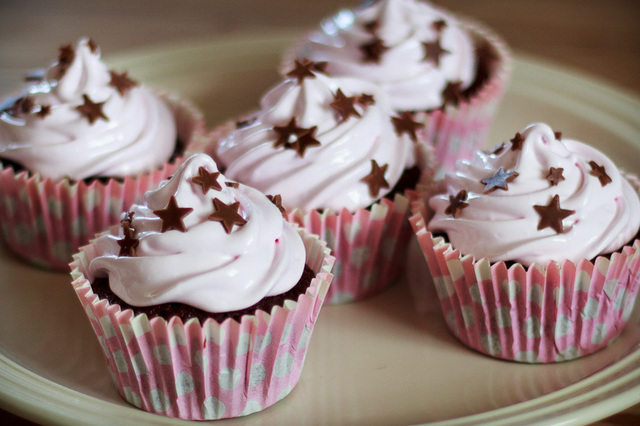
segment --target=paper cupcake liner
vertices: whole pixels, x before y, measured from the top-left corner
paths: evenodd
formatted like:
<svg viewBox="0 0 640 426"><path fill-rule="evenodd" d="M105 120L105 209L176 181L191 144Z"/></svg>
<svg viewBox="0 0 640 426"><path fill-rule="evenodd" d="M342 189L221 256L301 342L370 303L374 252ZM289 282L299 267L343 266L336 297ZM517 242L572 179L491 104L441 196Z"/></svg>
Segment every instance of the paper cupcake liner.
<svg viewBox="0 0 640 426"><path fill-rule="evenodd" d="M336 260L333 271L334 279L327 296L327 304L338 304L356 301L375 294L389 287L400 274L403 268L406 250L412 232L408 222L410 203L405 195L396 195L393 201L383 198L369 209L358 209L354 214L345 209L338 213L328 210L321 213L315 210L306 214L299 210L288 213L289 221L296 223L308 232L319 235L327 244Z"/></svg>
<svg viewBox="0 0 640 426"><path fill-rule="evenodd" d="M174 111L178 130L178 138L185 148L185 154L152 171L118 179L109 179L105 182L95 180L88 184L83 181L72 182L68 179L54 180L24 171L15 173L12 167L1 167L0 172L0 219L2 223L2 234L8 247L19 256L35 265L46 268L67 271L74 252L98 233L119 222L121 211L127 211L132 204L141 202L145 192L156 187L176 170L190 150L190 144L202 145L206 136L203 116L197 109L185 100L160 92L159 95L166 99Z"/></svg>
<svg viewBox="0 0 640 426"><path fill-rule="evenodd" d="M413 215L410 220L427 263L440 303L445 320L452 333L463 343L474 350L496 358L531 363L547 363L569 360L590 354L606 346L621 333L633 310L640 283L640 239L608 256L598 256L593 262L585 259L577 263L566 260L560 263L550 262L546 267L535 264L527 268L517 263L509 267L503 262L490 263L487 259L476 260L473 256L463 255L442 237L432 235L426 228L429 216L423 201L417 201L412 205Z"/></svg>
<svg viewBox="0 0 640 426"><path fill-rule="evenodd" d="M149 320L145 313L134 317L131 310L121 311L120 307L99 299L93 292L84 274L88 264L95 254L92 246L83 247L72 264L73 286L103 349L111 376L120 394L131 404L148 412L189 420L207 420L243 416L266 408L288 395L298 382L316 320L326 295L332 276L330 272L333 261L325 244L316 237L299 231L303 238L307 254L307 264L316 274L305 294L299 296L297 301L286 301L283 307L275 306L270 313L259 310L253 315L244 315L239 322L229 319L221 323L209 318L202 325L196 318L183 323L177 316L168 321L158 317Z"/></svg>
<svg viewBox="0 0 640 426"><path fill-rule="evenodd" d="M444 108L426 112L422 111L413 112L415 120L423 124L417 131L417 137L435 147L435 157L438 164L443 170L452 170L459 158L471 158L472 154L485 146L496 110L503 96L510 77L512 65L512 56L504 40L492 31L471 19L461 19L460 22L473 37L477 46L488 45L495 55L489 78L468 101L461 101L458 106L448 105ZM290 69L308 35L305 35L286 50L280 63L279 70L282 75L286 74Z"/></svg>

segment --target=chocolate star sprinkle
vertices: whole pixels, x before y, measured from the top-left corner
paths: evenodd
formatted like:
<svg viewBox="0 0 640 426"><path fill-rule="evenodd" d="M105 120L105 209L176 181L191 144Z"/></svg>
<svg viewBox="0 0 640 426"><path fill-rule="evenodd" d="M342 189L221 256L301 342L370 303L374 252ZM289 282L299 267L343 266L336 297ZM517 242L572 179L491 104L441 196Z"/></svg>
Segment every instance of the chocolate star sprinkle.
<svg viewBox="0 0 640 426"><path fill-rule="evenodd" d="M589 161L588 165L589 164L591 168L590 175L597 177L599 179L600 183L603 187L612 182L612 180L605 171L605 167L600 165L593 161Z"/></svg>
<svg viewBox="0 0 640 426"><path fill-rule="evenodd" d="M562 139L562 132L558 131L556 131L555 133L554 131L554 136L556 140L561 141Z"/></svg>
<svg viewBox="0 0 640 426"><path fill-rule="evenodd" d="M522 150L523 144L525 140L525 139L518 131L510 141L511 145L511 150L514 151L518 150Z"/></svg>
<svg viewBox="0 0 640 426"><path fill-rule="evenodd" d="M364 93L356 97L356 103L361 106L364 107L375 104L375 99L373 95L369 94L364 94Z"/></svg>
<svg viewBox="0 0 640 426"><path fill-rule="evenodd" d="M282 215L285 219L287 218L286 211L282 204L282 198L280 194L274 196L270 195L266 195L269 200L278 208Z"/></svg>
<svg viewBox="0 0 640 426"><path fill-rule="evenodd" d="M505 143L500 143L500 144L493 148L493 150L488 153L491 155L499 155L505 148Z"/></svg>
<svg viewBox="0 0 640 426"><path fill-rule="evenodd" d="M130 79L127 75L128 74L126 71L122 73L118 73L112 70L109 71L111 79L108 86L114 87L118 91L121 96L123 96L127 93L134 87L139 84L135 81Z"/></svg>
<svg viewBox="0 0 640 426"><path fill-rule="evenodd" d="M317 130L317 126L314 126L300 136L299 136L297 140L293 145L293 147L297 152L301 159L303 158L307 148L315 146L319 146L322 144L317 140L315 138L315 134Z"/></svg>
<svg viewBox="0 0 640 426"><path fill-rule="evenodd" d="M483 190L483 193L489 193L497 189L501 189L507 191L509 186L506 184L512 181L520 174L514 171L509 171L505 172L502 166L493 176L486 178L482 179L480 182L486 186Z"/></svg>
<svg viewBox="0 0 640 426"><path fill-rule="evenodd" d="M51 105L40 105L40 109L39 110L36 114L38 117L43 119L44 118L51 113Z"/></svg>
<svg viewBox="0 0 640 426"><path fill-rule="evenodd" d="M363 28L368 32L372 34L375 34L379 28L380 24L380 23L379 19L375 19L377 20L370 21L363 24Z"/></svg>
<svg viewBox="0 0 640 426"><path fill-rule="evenodd" d="M85 94L82 94L83 98L84 104L76 107L75 109L79 111L92 125L98 118L102 118L103 120L108 121L108 117L103 113L102 108L105 102L95 103Z"/></svg>
<svg viewBox="0 0 640 426"><path fill-rule="evenodd" d="M368 175L361 179L361 181L366 183L369 187L369 195L372 197L377 197L379 193L382 188L390 188L389 184L384 177L388 167L388 163L380 167L376 161L377 160L371 159L371 171Z"/></svg>
<svg viewBox="0 0 640 426"><path fill-rule="evenodd" d="M406 111L401 113L399 117L391 117L394 128L397 135L400 136L404 133L408 134L414 142L417 142L417 137L416 130L419 128L424 127L425 124L414 121L411 112Z"/></svg>
<svg viewBox="0 0 640 426"><path fill-rule="evenodd" d="M463 189L458 192L455 196L449 194L449 205L444 211L444 213L452 216L456 219L460 214L463 209L469 206L466 202L468 196L467 191Z"/></svg>
<svg viewBox="0 0 640 426"><path fill-rule="evenodd" d="M292 117L290 121L284 126L274 126L273 129L278 135L279 137L274 143L274 149L282 146L286 149L293 149L293 145L297 140L299 136L310 130L310 129L299 127L297 125L296 118Z"/></svg>
<svg viewBox="0 0 640 426"><path fill-rule="evenodd" d="M556 194L552 199L547 206L535 205L533 207L539 215L540 218L537 230L541 230L545 228L550 227L556 231L556 233L563 233L564 231L562 221L565 218L575 213L575 210L568 210L560 208L559 200L559 196Z"/></svg>
<svg viewBox="0 0 640 426"><path fill-rule="evenodd" d="M234 225L243 226L247 222L238 212L240 204L238 201L228 205L217 198L213 198L213 203L215 210L208 218L209 220L221 222L221 223L227 234L230 234Z"/></svg>
<svg viewBox="0 0 640 426"><path fill-rule="evenodd" d="M444 19L440 19L436 21L434 21L431 25L432 29L440 34L442 31L447 25L446 21L442 20Z"/></svg>
<svg viewBox="0 0 640 426"><path fill-rule="evenodd" d="M551 186L556 186L558 185L560 181L565 180L564 176L563 175L563 168L557 168L551 167L549 171L549 173L546 177L546 179L550 182Z"/></svg>
<svg viewBox="0 0 640 426"><path fill-rule="evenodd" d="M336 94L334 96L334 100L330 104L331 107L338 112L341 120L345 121L352 116L361 117L360 112L359 114L355 108L355 105L357 101L357 97L353 96L349 97L345 96L341 89L338 89Z"/></svg>
<svg viewBox="0 0 640 426"><path fill-rule="evenodd" d="M442 93L443 99L443 103L458 106L460 102L464 99L461 81L449 81Z"/></svg>
<svg viewBox="0 0 640 426"><path fill-rule="evenodd" d="M87 45L92 53L95 54L97 54L99 50L99 46L98 45L93 39L89 39L87 42Z"/></svg>
<svg viewBox="0 0 640 426"><path fill-rule="evenodd" d="M359 45L359 49L363 52L364 56L362 60L366 63L369 62L380 63L382 55L388 49L380 38L376 37L370 42Z"/></svg>
<svg viewBox="0 0 640 426"><path fill-rule="evenodd" d="M303 82L305 78L317 78L313 72L315 63L307 59L303 59L302 61L296 60L294 62L294 68L287 73L285 77L292 78L296 78L299 85Z"/></svg>
<svg viewBox="0 0 640 426"><path fill-rule="evenodd" d="M202 190L203 194L205 194L212 188L218 191L222 190L221 185L217 182L220 172L209 172L204 166L200 166L198 170L198 176L191 177L191 181L193 184L200 185Z"/></svg>
<svg viewBox="0 0 640 426"><path fill-rule="evenodd" d="M447 50L442 48L440 44L440 40L439 38L431 42L421 42L424 49L424 56L422 60L428 62L433 63L437 68L440 64L440 57L446 53L451 53Z"/></svg>
<svg viewBox="0 0 640 426"><path fill-rule="evenodd" d="M71 44L60 46L59 50L58 63L65 68L72 62L75 57L75 51Z"/></svg>
<svg viewBox="0 0 640 426"><path fill-rule="evenodd" d="M228 181L228 179L225 183L227 187L236 188L240 187L238 182Z"/></svg>
<svg viewBox="0 0 640 426"><path fill-rule="evenodd" d="M154 210L153 213L162 219L162 227L161 232L165 232L169 230L177 230L182 232L186 232L186 228L183 222L183 218L189 214L190 214L193 209L188 207L184 208L179 207L175 198L176 197L172 195L166 209Z"/></svg>
<svg viewBox="0 0 640 426"><path fill-rule="evenodd" d="M131 222L134 212L128 213L126 218L121 221L121 225L123 230L124 238L117 241L117 244L121 247L118 255L120 257L126 256L131 257L135 256L135 251L139 244L139 239L135 238L135 230L131 226Z"/></svg>

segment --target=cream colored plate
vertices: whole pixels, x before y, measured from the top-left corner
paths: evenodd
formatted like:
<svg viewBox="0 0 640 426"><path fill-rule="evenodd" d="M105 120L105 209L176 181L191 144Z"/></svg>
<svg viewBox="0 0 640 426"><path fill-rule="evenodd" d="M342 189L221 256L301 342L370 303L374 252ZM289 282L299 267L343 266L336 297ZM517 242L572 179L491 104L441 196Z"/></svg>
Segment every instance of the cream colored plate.
<svg viewBox="0 0 640 426"><path fill-rule="evenodd" d="M422 313L416 313L409 287L424 275L424 261L414 249L409 259L408 278L385 293L359 303L323 308L299 384L287 398L265 411L229 423L256 424L401 424L443 421L459 424L506 424L544 422L591 422L640 402L640 315L636 314L619 339L603 351L583 359L556 365L525 365L494 360L466 349L449 334L434 302L421 302ZM96 339L70 286L68 275L41 271L20 263L2 248L0 262L0 406L33 420L92 424L167 423L176 421L139 411L122 400L112 386ZM545 121L565 134L595 144L628 170L640 173L640 102L596 82L523 57L517 57L512 83L493 130L492 142L504 141L532 121ZM278 79L275 70L279 56L292 34L271 34L229 38L128 54L109 61L115 67L153 85L178 91L197 102L205 110L210 126L256 106L260 94Z"/></svg>

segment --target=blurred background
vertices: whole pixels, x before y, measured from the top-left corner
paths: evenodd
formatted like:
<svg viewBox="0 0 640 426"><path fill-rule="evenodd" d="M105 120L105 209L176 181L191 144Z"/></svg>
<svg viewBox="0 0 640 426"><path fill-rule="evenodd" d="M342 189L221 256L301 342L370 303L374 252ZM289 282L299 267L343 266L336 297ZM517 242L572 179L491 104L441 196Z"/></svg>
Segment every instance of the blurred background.
<svg viewBox="0 0 640 426"><path fill-rule="evenodd" d="M360 2L351 0L135 0L86 1L82 0L0 0L0 97L20 87L26 71L47 65L56 58L59 45L75 42L80 36L90 36L99 44L106 61L121 54L173 45L186 45L241 34L259 37L269 31L307 29L316 26L321 19L344 7L352 7ZM445 0L433 2L460 15L474 17L500 33L516 54L531 56L599 80L629 95L640 97L640 5L637 0L482 0ZM640 417L640 406L636 406L599 424L630 424ZM0 419L17 420L6 413L0 410Z"/></svg>

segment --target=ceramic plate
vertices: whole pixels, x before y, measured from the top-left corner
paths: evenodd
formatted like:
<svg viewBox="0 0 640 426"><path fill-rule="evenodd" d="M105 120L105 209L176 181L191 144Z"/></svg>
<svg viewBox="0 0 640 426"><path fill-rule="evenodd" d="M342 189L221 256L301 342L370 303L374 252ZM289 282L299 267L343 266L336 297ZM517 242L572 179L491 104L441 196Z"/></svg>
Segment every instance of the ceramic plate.
<svg viewBox="0 0 640 426"><path fill-rule="evenodd" d="M218 424L405 424L443 421L457 424L559 422L590 422L622 410L640 401L640 316L636 312L621 336L604 350L582 359L554 365L527 365L495 360L466 349L450 335L435 303L426 297L417 306L408 286L424 277L424 260L415 248L409 255L406 277L390 290L362 302L323 308L299 384L286 399L260 413ZM169 419L140 411L121 400L111 383L99 345L72 290L68 274L45 272L21 263L4 249L0 249L0 406L32 420L74 424L174 423ZM594 81L523 56L517 56L512 81L490 139L495 143L506 140L532 121L543 121L572 138L590 142L609 154L619 165L632 172L640 173L640 101ZM126 54L116 58L106 58L111 65L149 84L180 92L202 106L211 126L255 107L262 92L279 80L275 71L282 49L293 39L291 33L254 36L240 36Z"/></svg>

